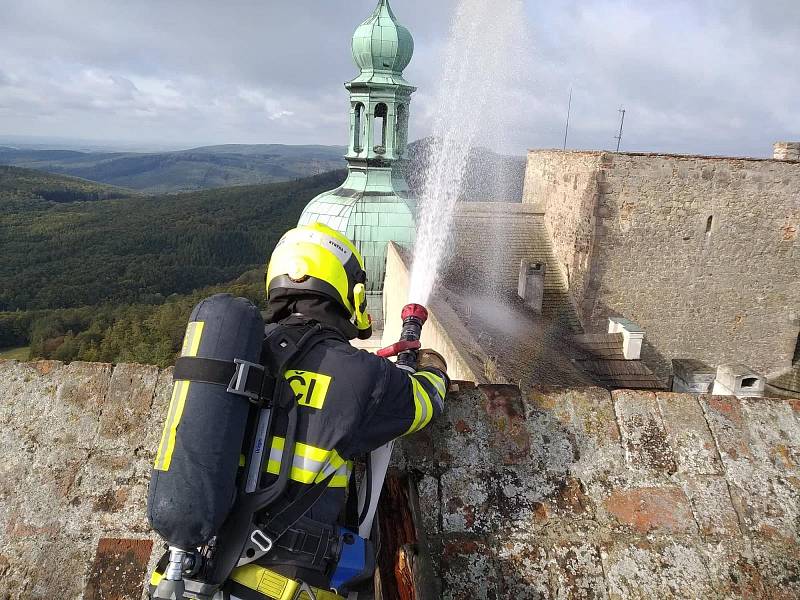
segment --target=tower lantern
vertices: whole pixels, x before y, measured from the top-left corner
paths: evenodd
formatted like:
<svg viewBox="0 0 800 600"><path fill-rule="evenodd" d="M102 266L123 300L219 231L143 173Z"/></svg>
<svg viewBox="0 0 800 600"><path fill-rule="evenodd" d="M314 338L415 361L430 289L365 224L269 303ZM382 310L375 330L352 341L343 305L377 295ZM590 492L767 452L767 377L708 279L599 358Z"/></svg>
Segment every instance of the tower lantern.
<svg viewBox="0 0 800 600"><path fill-rule="evenodd" d="M338 188L319 195L308 204L301 215L300 224L320 222L340 231L353 240L364 256L368 275L368 305L378 328L382 328L382 297L387 245L391 240L408 246L413 243L415 202L410 194L405 176L410 100L415 88L404 79L403 71L413 57L414 41L408 30L397 22L388 0L380 0L374 11L355 31L352 42L353 57L361 75L344 85L350 93L350 137L347 154L348 174L346 181Z"/></svg>

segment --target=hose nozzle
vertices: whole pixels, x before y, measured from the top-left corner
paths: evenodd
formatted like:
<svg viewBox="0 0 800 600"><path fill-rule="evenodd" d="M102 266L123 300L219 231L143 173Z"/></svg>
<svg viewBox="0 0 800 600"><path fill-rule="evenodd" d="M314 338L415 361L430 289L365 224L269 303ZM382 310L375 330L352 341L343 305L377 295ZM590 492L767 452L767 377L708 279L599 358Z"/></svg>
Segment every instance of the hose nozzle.
<svg viewBox="0 0 800 600"><path fill-rule="evenodd" d="M428 318L428 311L424 306L412 303L405 306L401 313L403 324L401 332L400 340L407 342L419 341L421 336L421 331ZM397 361L397 366L409 371L416 371L419 349L409 349L399 353Z"/></svg>

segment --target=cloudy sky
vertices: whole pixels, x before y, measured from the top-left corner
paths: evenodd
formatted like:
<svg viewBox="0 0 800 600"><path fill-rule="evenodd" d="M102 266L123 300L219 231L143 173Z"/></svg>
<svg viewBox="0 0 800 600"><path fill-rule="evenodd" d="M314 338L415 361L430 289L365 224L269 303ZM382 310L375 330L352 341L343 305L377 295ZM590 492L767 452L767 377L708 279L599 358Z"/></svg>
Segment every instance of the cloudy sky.
<svg viewBox="0 0 800 600"><path fill-rule="evenodd" d="M84 139L108 143L183 147L220 143L293 143L346 144L347 98L342 83L356 75L350 52L351 31L373 9L373 0L0 0L0 137L35 136ZM573 89L570 148L613 148L621 105L627 110L623 150L766 156L777 139L800 139L800 0L524 0L527 18L504 62L512 76L501 110L512 116L504 150L520 152L527 147L561 147L569 89ZM456 0L392 0L394 11L415 37L416 51L405 77L419 87L412 105L412 139L429 134L437 111L437 87ZM484 74L474 83L491 87L491 77Z"/></svg>

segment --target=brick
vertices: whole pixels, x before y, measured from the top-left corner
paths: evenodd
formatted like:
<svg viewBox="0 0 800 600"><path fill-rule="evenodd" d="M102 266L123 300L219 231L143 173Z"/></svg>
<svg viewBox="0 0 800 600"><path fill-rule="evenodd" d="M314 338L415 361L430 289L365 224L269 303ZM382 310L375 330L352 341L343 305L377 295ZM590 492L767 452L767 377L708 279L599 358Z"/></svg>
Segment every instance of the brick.
<svg viewBox="0 0 800 600"><path fill-rule="evenodd" d="M751 537L789 544L800 544L800 478L773 477L759 471L754 471L745 479L739 479L730 483L732 501L743 524Z"/></svg>
<svg viewBox="0 0 800 600"><path fill-rule="evenodd" d="M469 467L476 469L488 467L490 463L489 441L490 431L482 404L485 399L484 393L474 389L448 396L444 414L420 432L406 438L402 438L398 445L406 463L417 469L426 467L437 472L442 468Z"/></svg>
<svg viewBox="0 0 800 600"><path fill-rule="evenodd" d="M443 585L442 598L448 600L472 600L477 597L489 600L499 600L504 597L501 591L501 576L494 559L492 548L485 540L467 537L448 537L443 544L439 567Z"/></svg>
<svg viewBox="0 0 800 600"><path fill-rule="evenodd" d="M441 509L439 495L439 482L436 478L426 475L417 484L417 491L419 499L419 504L423 527L429 535L438 534L441 530L440 525Z"/></svg>
<svg viewBox="0 0 800 600"><path fill-rule="evenodd" d="M625 451L626 462L629 468L656 477L673 474L677 468L657 404L655 394L646 392L625 391L613 391L612 397Z"/></svg>
<svg viewBox="0 0 800 600"><path fill-rule="evenodd" d="M726 467L740 461L749 462L752 458L752 453L749 442L749 437L740 401L735 396L710 396L700 395L700 402L705 412L708 424L713 435L723 461Z"/></svg>
<svg viewBox="0 0 800 600"><path fill-rule="evenodd" d="M103 408L99 431L103 446L107 448L136 444L136 440L141 439L142 425L146 421L152 405L159 375L159 368L136 365L120 364L114 368Z"/></svg>
<svg viewBox="0 0 800 600"><path fill-rule="evenodd" d="M527 396L530 416L529 424L533 437L533 452L545 468L561 473L567 471L585 481L605 478L611 473L621 472L624 459L610 392L601 388L566 389L562 388L536 388Z"/></svg>
<svg viewBox="0 0 800 600"><path fill-rule="evenodd" d="M84 593L85 600L140 600L152 547L152 540L140 540L101 538L98 543L95 558Z"/></svg>
<svg viewBox="0 0 800 600"><path fill-rule="evenodd" d="M550 552L553 561L555 597L560 599L589 600L602 600L608 598L600 551L597 546L587 543L573 544L572 543L557 544Z"/></svg>
<svg viewBox="0 0 800 600"><path fill-rule="evenodd" d="M735 538L742 536L738 516L733 506L727 482L723 477L715 476L696 476L688 479L684 484L684 489L690 501L693 514L702 535L713 538Z"/></svg>
<svg viewBox="0 0 800 600"><path fill-rule="evenodd" d="M764 585L765 581L765 575L756 562L751 545L746 539L735 542L710 543L705 545L702 550L709 573L715 589L721 598L739 598L743 600L762 600L767 597Z"/></svg>
<svg viewBox="0 0 800 600"><path fill-rule="evenodd" d="M445 472L441 478L441 496L442 524L444 532L469 533L485 533L491 529L491 521L496 517L490 509L489 488L492 476L488 473L479 473L467 468L460 467Z"/></svg>
<svg viewBox="0 0 800 600"><path fill-rule="evenodd" d="M691 599L716 597L714 586L705 562L706 558L701 549L692 545L673 542L653 543L647 541L631 542L616 540L601 552L610 600L626 600L633 598L659 599L664 598L680 598Z"/></svg>
<svg viewBox="0 0 800 600"><path fill-rule="evenodd" d="M644 534L655 532L668 534L675 533L693 533L698 530L686 494L679 488L636 488L627 490L616 490L604 501L604 507L613 520L615 530Z"/></svg>
<svg viewBox="0 0 800 600"><path fill-rule="evenodd" d="M528 459L531 448L531 441L529 433L525 426L525 411L519 388L515 386L509 386L494 385L492 386L478 386L485 396L483 405L488 418L489 438L489 444L492 454L500 464L520 464Z"/></svg>
<svg viewBox="0 0 800 600"><path fill-rule="evenodd" d="M743 411L747 421L750 445L755 461L779 475L800 476L800 417L795 414L790 403L781 400L764 398L741 399Z"/></svg>
<svg viewBox="0 0 800 600"><path fill-rule="evenodd" d="M800 550L796 544L785 546L778 546L757 542L753 544L754 557L763 581L763 595L759 597L768 600L779 600L800 598Z"/></svg>
<svg viewBox="0 0 800 600"><path fill-rule="evenodd" d="M527 598L539 600L547 600L556 598L551 585L550 561L544 548L524 537L511 535L500 541L497 553L497 558L502 577L504 594L502 598Z"/></svg>
<svg viewBox="0 0 800 600"><path fill-rule="evenodd" d="M657 400L669 442L673 450L679 472L695 475L718 475L722 473L722 465L715 443L704 414L696 396L689 394L669 394L657 393Z"/></svg>

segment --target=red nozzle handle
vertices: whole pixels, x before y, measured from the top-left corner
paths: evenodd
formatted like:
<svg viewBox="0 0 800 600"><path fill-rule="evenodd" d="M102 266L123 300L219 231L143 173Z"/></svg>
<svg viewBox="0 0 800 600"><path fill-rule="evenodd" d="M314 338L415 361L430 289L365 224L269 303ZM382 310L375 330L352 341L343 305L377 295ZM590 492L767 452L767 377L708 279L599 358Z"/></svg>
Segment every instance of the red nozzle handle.
<svg viewBox="0 0 800 600"><path fill-rule="evenodd" d="M387 358L398 355L402 352L410 350L417 350L421 348L421 344L419 340L402 340L375 352L376 355L383 358Z"/></svg>
<svg viewBox="0 0 800 600"><path fill-rule="evenodd" d="M401 318L405 321L408 317L413 317L421 321L422 325L428 320L428 311L424 306L412 303L405 306L401 313Z"/></svg>

